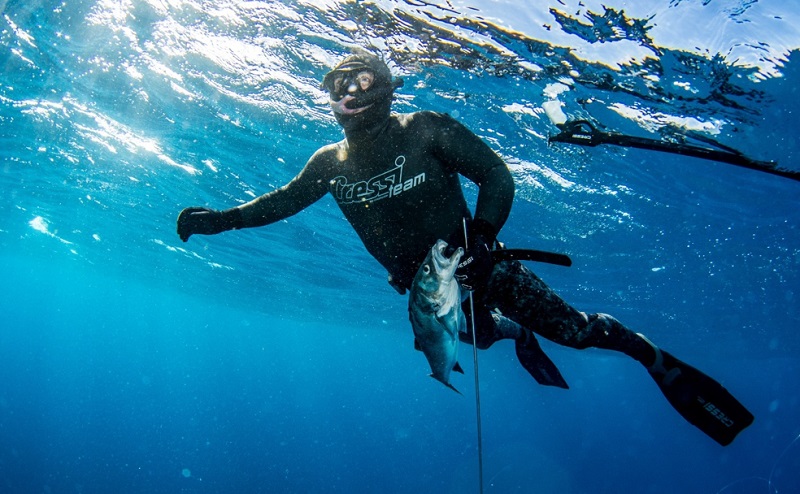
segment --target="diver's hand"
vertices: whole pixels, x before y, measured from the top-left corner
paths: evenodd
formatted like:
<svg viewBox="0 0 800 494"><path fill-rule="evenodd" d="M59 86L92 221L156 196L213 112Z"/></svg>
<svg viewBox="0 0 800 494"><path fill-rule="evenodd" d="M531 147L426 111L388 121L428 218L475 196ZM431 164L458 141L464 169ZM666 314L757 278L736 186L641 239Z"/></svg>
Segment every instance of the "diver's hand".
<svg viewBox="0 0 800 494"><path fill-rule="evenodd" d="M189 207L180 212L177 222L177 232L179 236L184 242L188 241L189 237L194 234L214 235L225 231L242 227L242 218L241 211L237 208L221 211L200 207Z"/></svg>
<svg viewBox="0 0 800 494"><path fill-rule="evenodd" d="M468 227L468 246L464 255L459 263L455 276L463 288L471 291L480 290L486 287L494 266L491 255L491 251L496 236L493 226L484 220L474 220Z"/></svg>
<svg viewBox="0 0 800 494"><path fill-rule="evenodd" d="M493 268L493 263L488 245L484 238L477 238L474 242L470 241L471 245L462 258L455 273L455 277L464 289L472 291L484 288L487 284Z"/></svg>

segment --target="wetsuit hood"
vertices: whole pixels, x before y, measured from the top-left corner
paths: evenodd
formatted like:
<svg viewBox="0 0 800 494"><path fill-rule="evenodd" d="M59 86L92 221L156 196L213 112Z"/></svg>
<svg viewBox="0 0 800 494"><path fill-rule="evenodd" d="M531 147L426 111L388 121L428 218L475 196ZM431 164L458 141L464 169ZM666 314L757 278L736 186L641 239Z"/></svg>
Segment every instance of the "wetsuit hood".
<svg viewBox="0 0 800 494"><path fill-rule="evenodd" d="M330 101L336 120L344 129L346 133L361 132L379 128L388 122L394 91L404 84L401 78L393 78L387 64L378 57L364 50L360 50L344 59L325 75L321 86L330 93ZM359 74L366 72L373 78L367 87L359 86L355 81Z"/></svg>

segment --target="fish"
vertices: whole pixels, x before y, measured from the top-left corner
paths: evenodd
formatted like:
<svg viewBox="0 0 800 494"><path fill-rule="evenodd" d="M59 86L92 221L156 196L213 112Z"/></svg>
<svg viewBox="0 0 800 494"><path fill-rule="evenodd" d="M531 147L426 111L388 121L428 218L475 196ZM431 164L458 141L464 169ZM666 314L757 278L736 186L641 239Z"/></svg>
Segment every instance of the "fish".
<svg viewBox="0 0 800 494"><path fill-rule="evenodd" d="M464 253L463 247L457 248L449 257L444 254L449 245L444 240L438 240L431 249L415 275L409 295L409 317L415 338L415 348L423 352L433 372L429 375L456 392L462 394L449 382L452 370L464 374L458 362L459 333L466 331L466 319L461 307L461 289L454 275L459 262Z"/></svg>

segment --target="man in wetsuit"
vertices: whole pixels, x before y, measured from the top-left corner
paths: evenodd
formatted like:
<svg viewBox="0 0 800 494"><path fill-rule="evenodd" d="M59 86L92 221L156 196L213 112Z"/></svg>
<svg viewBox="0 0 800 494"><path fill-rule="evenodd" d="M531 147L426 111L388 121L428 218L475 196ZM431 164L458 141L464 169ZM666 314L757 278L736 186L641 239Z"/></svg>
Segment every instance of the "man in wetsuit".
<svg viewBox="0 0 800 494"><path fill-rule="evenodd" d="M242 205L221 211L200 207L187 208L180 213L176 230L184 242L193 234L216 234L228 230L264 226L292 216L330 193L372 256L388 271L389 283L401 294L410 288L413 277L433 244L440 238L453 245L464 245L464 222L466 218L469 244L457 275L462 286L474 292L477 347L486 348L500 339L513 338L520 362L539 383L567 388L566 383L536 342L535 333L557 343L579 349L594 347L622 352L643 364L672 405L688 420L724 446L753 421L753 416L714 380L670 355L607 314L586 314L569 306L530 270L517 261L493 262L491 252L497 246L496 239L510 212L514 196L514 181L504 161L473 133L446 114L423 111L410 114L391 114L393 94L403 81L393 78L385 62L363 50L342 60L323 80L336 120L344 130L346 139L320 148L290 183ZM459 182L459 174L480 186L474 216L470 213ZM472 342L471 334L463 341Z"/></svg>

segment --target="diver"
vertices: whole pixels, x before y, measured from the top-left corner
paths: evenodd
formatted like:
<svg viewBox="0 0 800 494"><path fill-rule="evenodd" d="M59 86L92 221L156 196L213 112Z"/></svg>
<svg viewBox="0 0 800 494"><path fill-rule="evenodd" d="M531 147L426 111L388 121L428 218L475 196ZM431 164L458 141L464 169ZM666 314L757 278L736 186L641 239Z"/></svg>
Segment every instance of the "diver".
<svg viewBox="0 0 800 494"><path fill-rule="evenodd" d="M753 416L716 381L672 356L607 314L585 314L568 305L528 268L516 260L493 262L491 253L502 246L496 239L511 210L516 186L504 161L476 135L447 114L424 111L407 114L391 113L394 91L402 86L402 79L392 77L389 67L377 56L360 49L345 58L323 77L322 87L329 92L331 108L346 137L342 141L324 146L314 153L299 174L286 185L239 206L221 211L198 206L184 209L177 219L177 233L185 243L193 234L211 235L230 230L264 226L294 215L330 193L368 251L388 272L388 282L403 295L410 287L416 271L438 238L467 249L456 275L463 288L473 291L476 343L481 350L501 339L513 338L521 365L540 383L566 388L567 384L536 341L535 334L562 345L578 349L593 347L621 352L642 363L671 404L686 419L724 446L753 421ZM471 215L458 178L460 174L479 186L475 215ZM472 344L472 334L462 335L462 340ZM463 305L469 321L469 305Z"/></svg>

